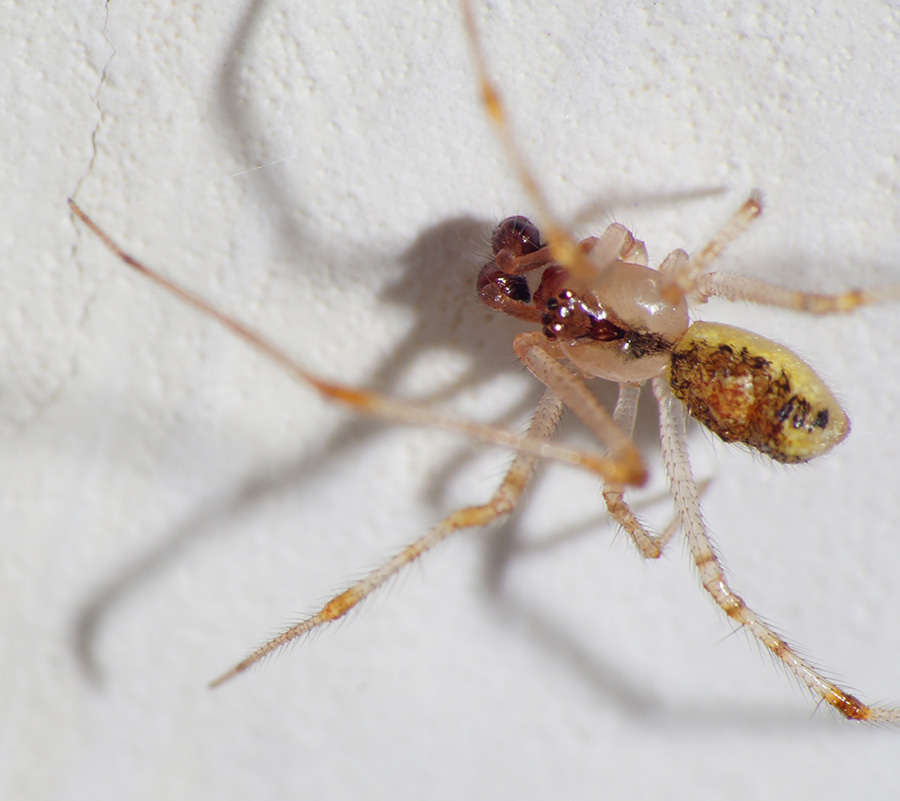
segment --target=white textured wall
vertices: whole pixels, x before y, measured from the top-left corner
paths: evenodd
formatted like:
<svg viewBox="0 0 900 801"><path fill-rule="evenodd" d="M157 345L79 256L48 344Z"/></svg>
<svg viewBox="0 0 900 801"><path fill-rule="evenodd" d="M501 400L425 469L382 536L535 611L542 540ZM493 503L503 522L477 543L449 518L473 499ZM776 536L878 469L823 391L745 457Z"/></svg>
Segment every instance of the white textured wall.
<svg viewBox="0 0 900 801"><path fill-rule="evenodd" d="M67 213L71 194L129 249L252 324L323 374L436 400L462 415L518 423L538 392L510 355L515 323L480 309L471 288L485 227L506 214L532 211L481 113L455 3L48 2L3 5L0 260L0 797L13 799L484 798L882 798L896 783L897 733L844 725L815 706L704 599L680 544L659 564L645 565L605 519L592 478L551 469L513 526L449 543L349 622L213 693L204 684L261 640L412 538L456 504L482 499L510 458L437 433L383 428L333 411L209 322L128 273ZM477 3L493 69L539 177L561 215L576 215L596 200L603 211L584 232L617 218L646 240L655 264L673 247L699 247L754 186L765 191L766 215L723 258L722 267L792 284L832 289L900 280L900 15L895 4L752 2L595 3ZM900 699L900 543L898 524L900 326L896 307L818 322L781 312L712 306L703 315L752 327L804 353L845 399L854 434L822 463L789 471L692 434L696 471L715 479L704 500L709 524L746 599L867 700ZM649 501L662 497L650 405L639 429L656 477ZM641 510L658 525L669 507L656 501Z"/></svg>

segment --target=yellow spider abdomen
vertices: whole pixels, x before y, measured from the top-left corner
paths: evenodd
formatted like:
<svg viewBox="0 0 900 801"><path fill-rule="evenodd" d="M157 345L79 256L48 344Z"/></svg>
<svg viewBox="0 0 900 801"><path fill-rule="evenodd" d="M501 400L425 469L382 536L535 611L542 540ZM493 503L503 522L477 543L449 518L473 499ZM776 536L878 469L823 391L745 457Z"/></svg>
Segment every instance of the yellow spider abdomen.
<svg viewBox="0 0 900 801"><path fill-rule="evenodd" d="M726 442L740 442L781 463L804 463L828 451L846 437L850 429L849 420L837 400L812 368L790 350L765 338L742 329L717 323L695 322L673 350L668 380L673 392L685 405L689 414Z"/></svg>

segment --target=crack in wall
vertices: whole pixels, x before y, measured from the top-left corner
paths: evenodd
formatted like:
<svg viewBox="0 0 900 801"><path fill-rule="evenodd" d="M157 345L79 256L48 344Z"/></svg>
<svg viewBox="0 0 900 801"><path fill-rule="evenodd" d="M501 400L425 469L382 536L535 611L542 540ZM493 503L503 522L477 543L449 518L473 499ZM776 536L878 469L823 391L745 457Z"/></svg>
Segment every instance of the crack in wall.
<svg viewBox="0 0 900 801"><path fill-rule="evenodd" d="M98 112L98 118L96 124L90 134L91 152L87 167L82 175L76 182L70 197L75 198L86 180L90 177L97 162L98 156L97 140L106 118L106 112L103 107L100 99L107 77L110 65L117 53L108 35L110 16L110 6L111 0L107 0L104 6L104 18L100 33L111 51L99 71L100 75L95 90L92 95L92 100Z"/></svg>
<svg viewBox="0 0 900 801"><path fill-rule="evenodd" d="M15 438L21 435L60 400L66 387L79 373L79 350L76 346L65 369L54 376L53 382L36 388L27 387L24 393L30 408L29 413L9 425L3 433L3 438ZM87 165L71 191L70 196L76 197L86 180L92 175L99 158L98 139L107 116L101 100L101 96L107 80L109 67L117 53L108 35L111 0L106 0L103 21L99 31L109 49L109 54L98 70L100 76L90 97L97 111L97 120L90 133L90 155ZM95 285L87 287L81 307L73 312L71 322L73 330L77 332L82 330L97 294ZM76 232L76 238L69 251L71 261L84 285L85 272L78 257L82 234L78 226L73 222Z"/></svg>

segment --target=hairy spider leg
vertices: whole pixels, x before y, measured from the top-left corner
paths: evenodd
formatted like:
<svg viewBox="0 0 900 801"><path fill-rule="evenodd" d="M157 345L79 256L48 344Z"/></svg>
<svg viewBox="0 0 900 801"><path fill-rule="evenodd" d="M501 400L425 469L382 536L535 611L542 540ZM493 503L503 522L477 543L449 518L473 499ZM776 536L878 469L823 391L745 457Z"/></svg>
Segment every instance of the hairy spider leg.
<svg viewBox="0 0 900 801"><path fill-rule="evenodd" d="M523 493L533 477L539 460L535 455L518 453L497 489L486 504L459 509L393 557L326 603L322 609L271 639L231 669L211 682L210 687L217 687L264 659L278 649L317 628L340 619L404 568L456 532L467 529L484 527L510 514L516 507ZM562 411L562 402L552 389L546 388L530 423L528 434L536 440L548 440L556 430Z"/></svg>
<svg viewBox="0 0 900 801"><path fill-rule="evenodd" d="M362 390L325 380L312 373L262 336L234 318L222 313L205 300L162 275L128 254L107 235L73 200L68 199L69 206L110 251L131 268L207 316L214 319L302 383L308 385L327 399L348 407L357 413L411 426L430 427L458 433L474 441L501 446L545 460L554 461L590 471L608 479L631 485L640 485L646 480L646 474L640 461L631 453L625 454L625 459L561 447L527 435L523 436L506 429L465 420L440 413L413 403L405 402L374 392Z"/></svg>
<svg viewBox="0 0 900 801"><path fill-rule="evenodd" d="M848 313L864 306L888 304L900 301L900 283L872 289L857 288L835 293L818 293L789 288L737 273L719 272L707 272L710 266L728 244L748 228L751 223L761 215L763 207L759 190L754 190L741 207L697 254L689 257L682 251L674 251L659 268L671 290L677 289L676 296L688 296L693 304L705 303L714 296L733 302L745 302L816 315L824 315Z"/></svg>
<svg viewBox="0 0 900 801"><path fill-rule="evenodd" d="M693 561L699 573L702 586L726 615L751 634L813 694L851 720L891 722L900 722L900 710L887 707L869 706L828 679L805 659L753 611L731 587L701 516L697 484L692 476L685 435L684 407L672 394L665 377L656 377L651 384L658 403L663 457L681 523Z"/></svg>

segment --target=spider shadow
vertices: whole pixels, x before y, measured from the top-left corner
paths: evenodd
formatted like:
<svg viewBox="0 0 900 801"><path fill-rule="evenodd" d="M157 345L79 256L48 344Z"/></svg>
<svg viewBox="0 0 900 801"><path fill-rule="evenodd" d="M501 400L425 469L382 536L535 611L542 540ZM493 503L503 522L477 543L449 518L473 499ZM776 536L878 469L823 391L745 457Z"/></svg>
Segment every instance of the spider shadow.
<svg viewBox="0 0 900 801"><path fill-rule="evenodd" d="M220 122L220 131L225 133L235 155L244 163L251 164L258 160L258 153L248 154L249 143L265 140L265 128L253 124L257 117L246 109L246 87L242 84L241 75L246 52L249 49L258 28L263 22L263 13L266 7L272 5L271 0L251 0L245 13L237 25L226 49L222 67L215 88L215 102L213 112ZM284 180L280 180L282 172L269 169L254 169L251 187L255 192L257 201L264 205L267 219L274 223L274 228L286 251L292 253L305 253L314 245L314 238L302 218L293 212L296 208L297 200Z"/></svg>
<svg viewBox="0 0 900 801"><path fill-rule="evenodd" d="M378 302L412 309L417 314L408 331L381 363L374 367L365 383L371 388L388 390L399 383L410 366L452 343L452 349L465 355L468 367L418 401L428 403L447 400L496 378L505 371L514 374L523 372L510 351L515 321L490 316L474 297L473 283L459 279L470 267L458 244L480 241L486 224L465 217L440 223L426 231L399 258L403 276L385 290ZM74 653L87 679L102 684L102 670L95 650L99 632L112 612L183 558L185 550L213 537L232 519L251 515L253 510L284 493L297 491L306 481L322 474L373 443L384 432L384 423L364 418L349 418L318 446L286 464L274 465L249 475L232 488L223 490L216 499L204 503L149 549L99 583L74 613ZM487 422L504 425L525 415L534 402L527 391L520 402ZM439 469L440 474L447 477L466 464L462 461Z"/></svg>

